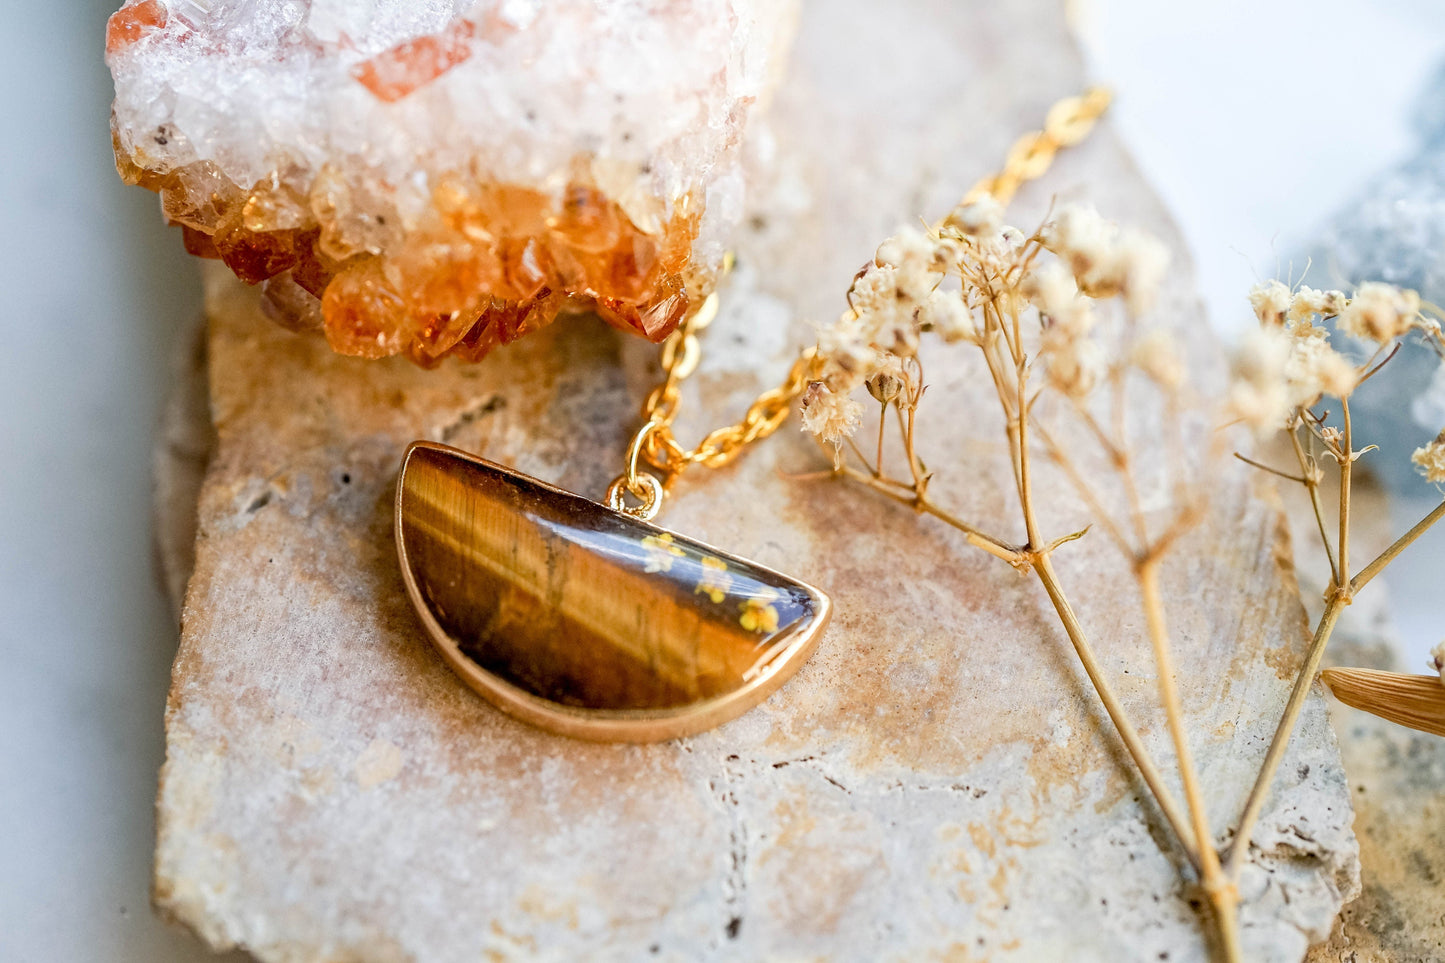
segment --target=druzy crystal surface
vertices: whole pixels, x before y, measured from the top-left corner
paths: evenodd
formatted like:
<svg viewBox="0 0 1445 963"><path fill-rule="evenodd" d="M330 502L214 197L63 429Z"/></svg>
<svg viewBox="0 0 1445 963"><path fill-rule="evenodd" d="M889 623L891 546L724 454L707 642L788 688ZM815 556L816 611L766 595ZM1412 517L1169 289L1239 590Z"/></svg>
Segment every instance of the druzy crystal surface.
<svg viewBox="0 0 1445 963"><path fill-rule="evenodd" d="M452 353L472 360L573 308L593 309L613 325L659 341L677 325L690 303L710 288L742 199L738 149L744 127L778 71L794 14L793 3L768 0L141 0L124 5L107 23L106 58L116 84L112 135L122 178L160 193L164 217L181 227L189 252L223 260L241 279L264 285L269 314L297 328L322 328L335 350L368 358L403 353L426 365Z"/></svg>

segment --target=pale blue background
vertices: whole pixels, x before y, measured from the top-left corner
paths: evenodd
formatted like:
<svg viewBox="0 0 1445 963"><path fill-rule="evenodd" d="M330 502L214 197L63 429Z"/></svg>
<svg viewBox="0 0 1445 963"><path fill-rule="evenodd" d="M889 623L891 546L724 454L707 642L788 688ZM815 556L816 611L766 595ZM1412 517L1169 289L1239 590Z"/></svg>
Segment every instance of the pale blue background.
<svg viewBox="0 0 1445 963"><path fill-rule="evenodd" d="M114 1L10 3L0 42L0 427L0 835L0 961L179 961L205 958L197 941L154 920L147 905L154 781L162 756L162 711L176 632L154 575L149 514L149 460L153 429L164 391L167 352L180 326L199 311L199 287L176 237L161 226L152 196L120 185L111 166L107 121L110 81L100 58L104 20ZM1255 277L1275 274L1274 250L1287 250L1370 174L1407 153L1406 107L1445 50L1445 5L1427 0L1165 3L1154 0L1097 0L1073 5L1097 75L1119 91L1116 119L1147 173L1176 212L1194 250L1207 300L1224 330L1237 331L1250 319L1240 299ZM1406 608L1404 623L1417 654L1439 637L1435 611ZM1423 565L1408 570L1429 590ZM1428 551L1445 559L1439 539Z"/></svg>

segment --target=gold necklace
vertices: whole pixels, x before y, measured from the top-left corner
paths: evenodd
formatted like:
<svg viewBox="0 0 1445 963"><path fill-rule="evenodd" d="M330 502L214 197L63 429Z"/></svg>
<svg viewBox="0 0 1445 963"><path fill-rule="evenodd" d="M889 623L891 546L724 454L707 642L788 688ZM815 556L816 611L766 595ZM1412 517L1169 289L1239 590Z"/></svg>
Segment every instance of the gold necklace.
<svg viewBox="0 0 1445 963"><path fill-rule="evenodd" d="M701 360L700 335L718 314L716 291L664 341L659 358L663 376L642 407L642 425L629 442L624 469L599 503L446 445L419 440L408 448L397 480L395 538L406 589L434 645L465 682L502 711L557 734L600 741L651 742L693 734L727 722L759 703L791 677L817 646L833 608L827 595L803 582L653 525L673 480L693 465L720 468L778 429L810 380L815 349L802 350L782 384L758 396L740 421L711 431L695 448L684 448L672 433L684 382ZM1001 171L977 183L964 200L988 195L1005 205L1023 182L1042 176L1059 150L1082 141L1109 104L1108 92L1096 88L1053 105L1042 128L1016 141Z"/></svg>

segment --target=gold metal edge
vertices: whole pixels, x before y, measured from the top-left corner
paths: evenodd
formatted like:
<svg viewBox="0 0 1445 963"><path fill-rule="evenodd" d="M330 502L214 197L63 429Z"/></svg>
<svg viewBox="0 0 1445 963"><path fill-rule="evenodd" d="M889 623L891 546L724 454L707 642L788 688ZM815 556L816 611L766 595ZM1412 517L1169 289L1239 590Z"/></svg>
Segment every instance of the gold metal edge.
<svg viewBox="0 0 1445 963"><path fill-rule="evenodd" d="M810 624L777 642L787 646L759 677L726 694L677 710L602 710L567 706L544 699L495 676L467 657L435 618L413 574L402 531L402 511L406 471L416 450L425 449L510 474L522 473L445 444L418 439L407 447L397 476L393 530L403 581L410 599L432 643L447 663L469 686L502 713L554 734L595 742L651 743L693 735L732 721L765 700L794 675L816 649L832 615L832 598L812 585L757 563L718 549L689 536L683 537L723 559L738 562L801 586L816 603L817 613ZM556 494L583 497L527 475L538 486ZM668 530L630 516L629 521L660 534Z"/></svg>

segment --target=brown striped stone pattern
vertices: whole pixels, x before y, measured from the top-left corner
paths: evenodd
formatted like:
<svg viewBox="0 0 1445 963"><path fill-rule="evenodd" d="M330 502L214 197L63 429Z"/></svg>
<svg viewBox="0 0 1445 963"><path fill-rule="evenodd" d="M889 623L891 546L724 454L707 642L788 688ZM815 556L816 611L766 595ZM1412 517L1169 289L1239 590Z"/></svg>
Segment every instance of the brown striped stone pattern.
<svg viewBox="0 0 1445 963"><path fill-rule="evenodd" d="M445 654L462 657L489 676L550 704L605 712L680 713L756 685L808 653L797 650L822 627L827 600L809 586L483 460L441 446L422 444L410 450L400 481L397 524L398 544L414 598Z"/></svg>

